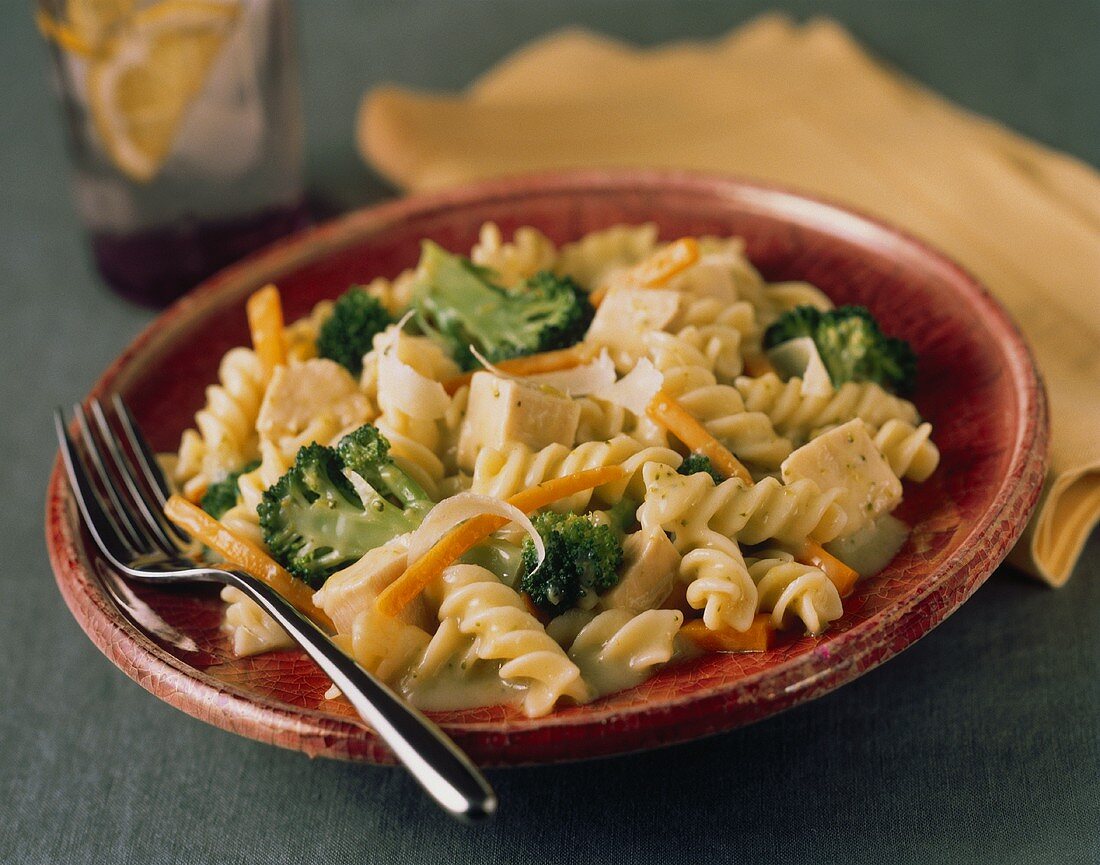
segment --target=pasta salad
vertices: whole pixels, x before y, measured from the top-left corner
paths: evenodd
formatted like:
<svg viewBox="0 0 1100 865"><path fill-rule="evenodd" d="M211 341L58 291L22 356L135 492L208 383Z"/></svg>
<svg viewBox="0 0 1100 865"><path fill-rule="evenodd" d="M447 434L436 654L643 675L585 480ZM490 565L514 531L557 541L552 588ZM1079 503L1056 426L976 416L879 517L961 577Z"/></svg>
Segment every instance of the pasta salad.
<svg viewBox="0 0 1100 865"><path fill-rule="evenodd" d="M274 285L255 292L246 306L253 345L229 350L177 454L165 458L177 489L165 512L211 551L275 586L355 660L425 709L509 704L532 717L638 685L666 664L706 651L767 651L789 635L821 635L840 617L857 581L885 567L907 535L892 513L902 499L902 480L923 481L935 471L940 455L908 393L917 365L909 344L884 334L866 308L834 306L822 292L806 282L766 283L750 263L738 238L701 237L659 242L655 225L618 225L559 247L533 227L519 228L509 241L489 222L467 258L425 240L417 268L351 289L288 326ZM227 587L225 622L235 653L243 656L290 646L283 631L245 596Z"/></svg>

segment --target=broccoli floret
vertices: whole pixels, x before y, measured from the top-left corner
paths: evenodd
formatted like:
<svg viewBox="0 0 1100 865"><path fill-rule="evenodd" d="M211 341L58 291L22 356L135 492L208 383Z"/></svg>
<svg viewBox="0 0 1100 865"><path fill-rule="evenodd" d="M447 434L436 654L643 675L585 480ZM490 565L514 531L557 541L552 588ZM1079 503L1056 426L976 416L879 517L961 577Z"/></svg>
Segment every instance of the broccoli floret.
<svg viewBox="0 0 1100 865"><path fill-rule="evenodd" d="M389 442L373 427L367 425L342 438L335 449L313 443L299 449L293 467L263 494L258 510L263 537L273 556L287 569L313 587L320 587L331 574L362 557L365 553L417 528L434 502L388 457ZM354 484L344 472L352 472L363 482Z"/></svg>
<svg viewBox="0 0 1100 865"><path fill-rule="evenodd" d="M389 455L390 442L376 428L368 423L341 438L337 445L336 451L345 468L355 473L374 489L394 499L407 510L420 511L422 517L435 504L420 485L396 464Z"/></svg>
<svg viewBox="0 0 1100 865"><path fill-rule="evenodd" d="M677 472L682 475L692 475L698 473L706 473L714 480L715 484L721 484L725 478L715 470L709 457L702 454L693 453L686 457L679 467L677 468Z"/></svg>
<svg viewBox="0 0 1100 865"><path fill-rule="evenodd" d="M238 503L240 499L237 482L240 476L256 469L260 464L258 460L249 463L240 469L230 473L220 481L210 484L200 500L200 507L216 519L220 519L224 514Z"/></svg>
<svg viewBox="0 0 1100 865"><path fill-rule="evenodd" d="M769 348L792 339L808 336L812 338L833 384L837 386L847 381L870 381L903 395L912 390L916 372L916 356L906 340L885 336L866 307L846 306L823 312L811 306L799 306L785 313L767 329L764 335L764 347Z"/></svg>
<svg viewBox="0 0 1100 865"><path fill-rule="evenodd" d="M821 321L822 311L812 306L802 305L786 311L772 324L766 329L764 337L764 348L771 348L778 344L802 337L815 337Z"/></svg>
<svg viewBox="0 0 1100 865"><path fill-rule="evenodd" d="M535 569L537 558L535 547L530 538L524 540L522 549L523 571L519 586L538 607L552 614L557 614L573 606L588 592L602 593L614 586L618 580L617 569L623 558L622 545L614 530L608 525L595 525L584 515L542 512L532 520L546 547L546 556L541 566Z"/></svg>
<svg viewBox="0 0 1100 865"><path fill-rule="evenodd" d="M361 286L352 286L335 302L331 316L321 326L317 340L318 356L330 359L344 366L356 377L361 373L363 356L371 350L373 337L395 321L379 300L371 295Z"/></svg>
<svg viewBox="0 0 1100 865"><path fill-rule="evenodd" d="M424 332L436 335L446 343L457 362L465 369L475 369L479 364L469 348L474 347L491 362L570 346L582 338L593 318L594 310L585 293L572 279L544 272L535 275L516 291L509 291L493 282L494 273L427 241L423 247L414 299L418 324Z"/></svg>

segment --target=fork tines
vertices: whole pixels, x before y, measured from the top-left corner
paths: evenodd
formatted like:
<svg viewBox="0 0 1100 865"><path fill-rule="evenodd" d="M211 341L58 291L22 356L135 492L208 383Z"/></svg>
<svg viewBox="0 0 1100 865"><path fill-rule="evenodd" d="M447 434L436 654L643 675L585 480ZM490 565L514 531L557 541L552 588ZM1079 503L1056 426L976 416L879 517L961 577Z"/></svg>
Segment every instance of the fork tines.
<svg viewBox="0 0 1100 865"><path fill-rule="evenodd" d="M169 488L149 447L121 398L116 394L111 401L114 411L109 414L97 398L89 401L87 410L77 403L73 410L81 446L77 447L70 436L61 409L55 410L55 425L62 457L77 503L85 522L101 550L118 564L128 563L139 557L161 554L176 558L187 540L162 514Z"/></svg>

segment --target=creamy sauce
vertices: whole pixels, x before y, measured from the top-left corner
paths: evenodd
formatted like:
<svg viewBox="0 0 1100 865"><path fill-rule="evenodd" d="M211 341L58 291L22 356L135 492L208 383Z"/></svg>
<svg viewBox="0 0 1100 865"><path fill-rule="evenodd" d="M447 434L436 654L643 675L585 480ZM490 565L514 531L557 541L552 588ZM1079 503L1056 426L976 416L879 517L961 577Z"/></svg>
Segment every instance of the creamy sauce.
<svg viewBox="0 0 1100 865"><path fill-rule="evenodd" d="M664 663L633 669L627 664L615 663L600 659L597 653L571 653L571 657L581 670L583 678L593 691L593 699L632 688L640 685L666 666L690 656L679 649ZM678 647L683 641L677 640Z"/></svg>
<svg viewBox="0 0 1100 865"><path fill-rule="evenodd" d="M905 523L889 514L885 514L851 535L825 545L828 551L858 572L863 579L878 573L889 564L908 538L910 529Z"/></svg>
<svg viewBox="0 0 1100 865"><path fill-rule="evenodd" d="M426 678L407 677L401 684L401 692L417 708L429 711L444 711L500 705L521 705L526 691L523 687L506 683L499 676L500 663L478 661L464 667L458 660L445 665Z"/></svg>

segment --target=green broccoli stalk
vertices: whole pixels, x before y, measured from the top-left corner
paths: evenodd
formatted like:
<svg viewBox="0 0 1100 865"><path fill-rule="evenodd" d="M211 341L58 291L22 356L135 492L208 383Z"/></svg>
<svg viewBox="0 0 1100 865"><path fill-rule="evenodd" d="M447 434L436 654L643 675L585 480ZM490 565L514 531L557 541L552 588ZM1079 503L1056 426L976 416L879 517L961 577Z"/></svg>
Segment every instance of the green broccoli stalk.
<svg viewBox="0 0 1100 865"><path fill-rule="evenodd" d="M636 523L636 515L638 507L638 502L627 496L623 496L615 505L603 512L593 512L588 515L589 519L593 520L594 524L605 524L610 527L620 541ZM598 514L601 516L599 520L594 519Z"/></svg>
<svg viewBox="0 0 1100 865"><path fill-rule="evenodd" d="M240 476L255 470L261 463L257 460L249 463L240 469L230 473L221 480L210 484L200 500L200 507L216 519L220 519L223 515L240 501L238 482Z"/></svg>
<svg viewBox="0 0 1100 865"><path fill-rule="evenodd" d="M493 272L445 250L432 242L425 241L418 271L419 278L414 290L414 304L420 329L443 340L462 369L475 369L480 365L471 351L471 345L491 362L571 346L582 338L593 318L594 310L583 290L569 278L542 271L513 292L492 282Z"/></svg>
<svg viewBox="0 0 1100 865"><path fill-rule="evenodd" d="M911 347L906 341L884 335L878 324L865 307L847 306L825 311L809 306L800 306L786 312L764 332L764 348L770 348L793 339L811 337L835 387L849 381L873 381L887 389L903 394L912 390L916 372L916 357Z"/></svg>
<svg viewBox="0 0 1100 865"><path fill-rule="evenodd" d="M366 425L341 439L335 449L314 443L300 448L292 468L264 493L257 510L264 539L273 556L293 574L314 587L320 587L330 575L362 557L367 552L417 528L433 504L418 484L401 470L388 455L388 441L372 426Z"/></svg>
<svg viewBox="0 0 1100 865"><path fill-rule="evenodd" d="M335 302L331 316L321 326L317 340L318 356L330 359L344 366L356 377L361 373L363 356L372 349L373 337L395 321L379 300L370 294L361 286L352 286Z"/></svg>
<svg viewBox="0 0 1100 865"><path fill-rule="evenodd" d="M689 476L698 473L707 473L714 481L716 485L722 483L725 479L720 473L715 470L709 457L702 454L693 453L688 455L677 469L678 474Z"/></svg>
<svg viewBox="0 0 1100 865"><path fill-rule="evenodd" d="M555 615L572 607L587 594L605 592L614 586L618 579L617 569L623 558L622 545L613 528L607 525L595 525L585 516L571 513L563 514L547 511L534 516L533 522L545 545L546 557L536 570L537 556L535 547L530 537L524 540L522 550L523 570L519 588L529 596L534 604L545 611Z"/></svg>

